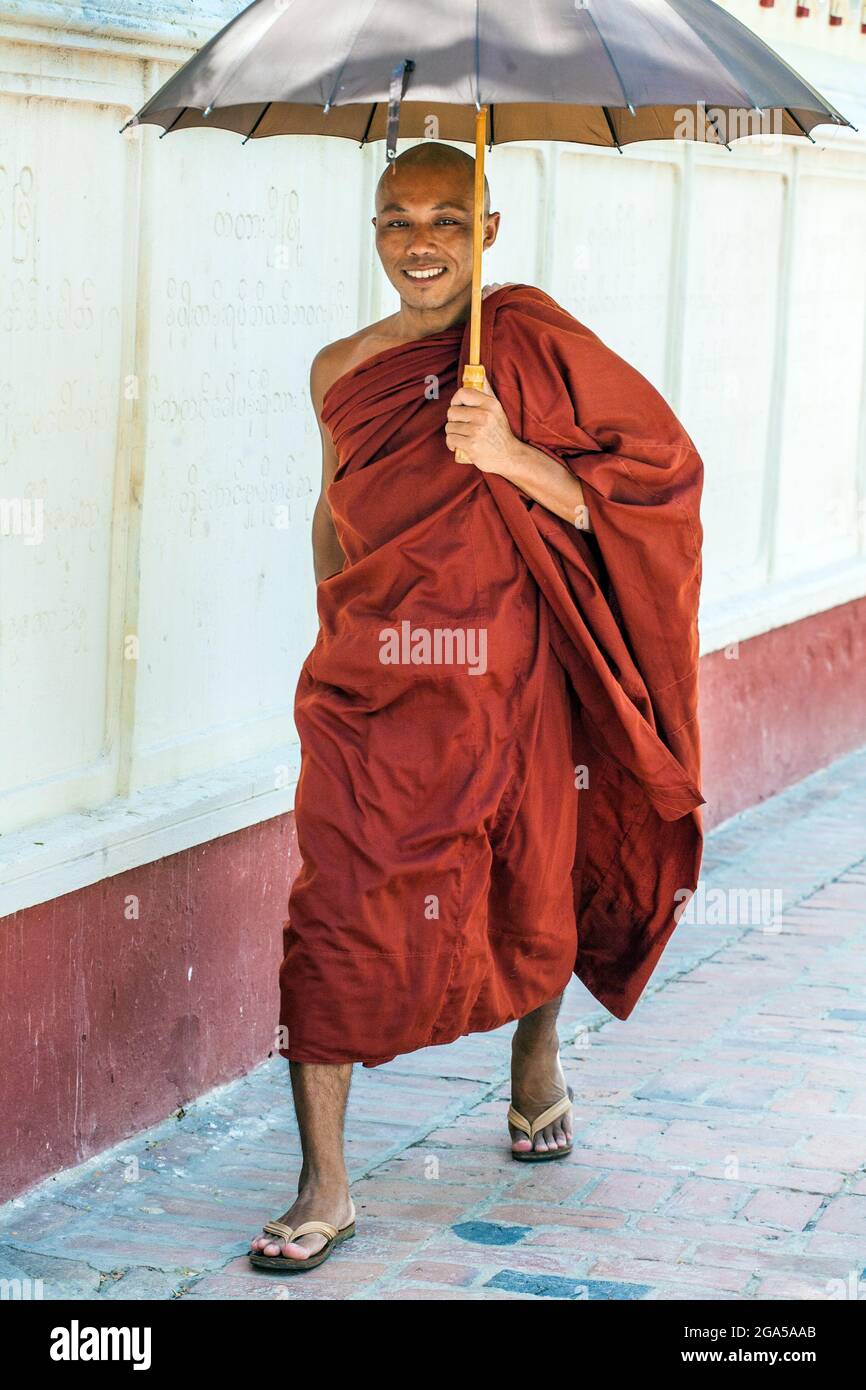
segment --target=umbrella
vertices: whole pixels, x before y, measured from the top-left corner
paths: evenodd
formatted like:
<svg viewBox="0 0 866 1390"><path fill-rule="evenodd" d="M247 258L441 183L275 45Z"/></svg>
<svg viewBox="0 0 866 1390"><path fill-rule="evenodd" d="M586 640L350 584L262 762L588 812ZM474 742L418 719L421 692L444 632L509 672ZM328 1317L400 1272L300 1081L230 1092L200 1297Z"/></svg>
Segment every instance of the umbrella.
<svg viewBox="0 0 866 1390"><path fill-rule="evenodd" d="M339 136L364 144L385 138L388 161L395 159L398 133L476 143L473 267L469 353L463 385L482 387L485 378L480 359L481 262L485 146L526 139L622 147L637 140L688 138L730 146L731 139L767 132L812 138L811 129L822 122L850 127L850 122L749 29L712 0L444 0L256 0L212 38L124 125L159 124L165 135L200 126L242 133L244 141L282 134Z"/></svg>

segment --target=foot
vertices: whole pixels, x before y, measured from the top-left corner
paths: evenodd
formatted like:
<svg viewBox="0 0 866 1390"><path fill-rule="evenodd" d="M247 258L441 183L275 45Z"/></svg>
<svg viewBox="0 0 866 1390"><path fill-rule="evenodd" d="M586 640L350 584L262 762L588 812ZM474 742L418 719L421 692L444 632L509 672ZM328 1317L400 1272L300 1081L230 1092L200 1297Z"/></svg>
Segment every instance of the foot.
<svg viewBox="0 0 866 1390"><path fill-rule="evenodd" d="M339 1230L352 1220L352 1207L348 1186L325 1187L309 1184L300 1189L295 1203L278 1220L292 1227L296 1227L308 1221L317 1220L329 1223ZM262 1234L251 1241L251 1253L255 1253L303 1260L321 1250L328 1239L321 1233L309 1233L289 1242L270 1234Z"/></svg>
<svg viewBox="0 0 866 1390"><path fill-rule="evenodd" d="M530 1122L569 1092L559 1058L559 1043L555 1034L541 1035L534 1029L529 1037L523 1036L519 1025L512 1042L512 1105ZM559 1118L536 1134L534 1142L523 1132L509 1125L513 1151L518 1153L539 1152L567 1148L572 1141L573 1129L573 1112L570 1106Z"/></svg>

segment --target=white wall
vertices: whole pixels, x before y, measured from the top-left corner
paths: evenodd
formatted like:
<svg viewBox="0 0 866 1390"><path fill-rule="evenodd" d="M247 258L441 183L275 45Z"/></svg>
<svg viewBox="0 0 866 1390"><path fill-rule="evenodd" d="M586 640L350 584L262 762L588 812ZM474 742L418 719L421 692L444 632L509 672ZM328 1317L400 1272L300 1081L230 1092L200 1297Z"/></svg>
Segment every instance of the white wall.
<svg viewBox="0 0 866 1390"><path fill-rule="evenodd" d="M396 307L375 261L369 215L383 150L335 140L281 138L247 143L230 133L117 129L238 6L237 0L209 0L192 27L181 3L128 3L123 17L102 6L24 2L0 7L0 493L14 532L0 537L0 911L9 911L291 808L298 753L291 712L296 676L316 630L308 527L320 473L317 434L306 391L308 363L319 346ZM665 142L614 152L564 146L495 148L487 168L503 226L484 278L537 282L646 373L674 405L705 457L706 572L702 626L705 651L866 593L866 387L866 138L824 127L817 142L735 143L733 152ZM850 25L835 52L827 39L795 55L820 67L831 98L865 130L866 44ZM38 544L17 530L17 516L42 498L45 532ZM792 41L791 19L779 13L779 40ZM761 27L776 21L754 5Z"/></svg>

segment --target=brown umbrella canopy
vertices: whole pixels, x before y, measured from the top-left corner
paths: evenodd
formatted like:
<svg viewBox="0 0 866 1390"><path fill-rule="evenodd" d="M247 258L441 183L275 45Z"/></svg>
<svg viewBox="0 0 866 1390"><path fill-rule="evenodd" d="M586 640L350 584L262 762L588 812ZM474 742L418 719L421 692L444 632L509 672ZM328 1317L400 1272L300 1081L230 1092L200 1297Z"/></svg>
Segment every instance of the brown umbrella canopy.
<svg viewBox="0 0 866 1390"><path fill-rule="evenodd" d="M207 43L141 109L128 124L151 123L173 132L201 126L231 130L252 139L281 134L335 135L364 142L386 138L394 146L397 108L401 135L473 142L477 108L488 108L485 144L531 139L615 146L646 139L693 138L725 141L764 130L793 135L808 134L818 123L851 124L751 31L711 0L256 0ZM390 96L392 124L387 132Z"/></svg>

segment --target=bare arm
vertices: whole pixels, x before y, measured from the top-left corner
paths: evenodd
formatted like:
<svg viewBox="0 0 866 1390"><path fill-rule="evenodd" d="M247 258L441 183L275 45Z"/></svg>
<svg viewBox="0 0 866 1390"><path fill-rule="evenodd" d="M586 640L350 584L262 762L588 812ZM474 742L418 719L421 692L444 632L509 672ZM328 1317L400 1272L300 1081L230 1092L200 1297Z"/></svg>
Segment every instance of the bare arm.
<svg viewBox="0 0 866 1390"><path fill-rule="evenodd" d="M559 517L571 522L582 530L593 531L581 481L549 455L522 441L515 441L508 468L503 474L525 494Z"/></svg>
<svg viewBox="0 0 866 1390"><path fill-rule="evenodd" d="M331 436L321 417L322 400L334 373L328 348L318 353L312 364L310 379L310 391L322 442L322 482L320 494L313 514L312 537L315 579L317 584L340 571L346 558L337 536L325 491L335 475L338 461Z"/></svg>

